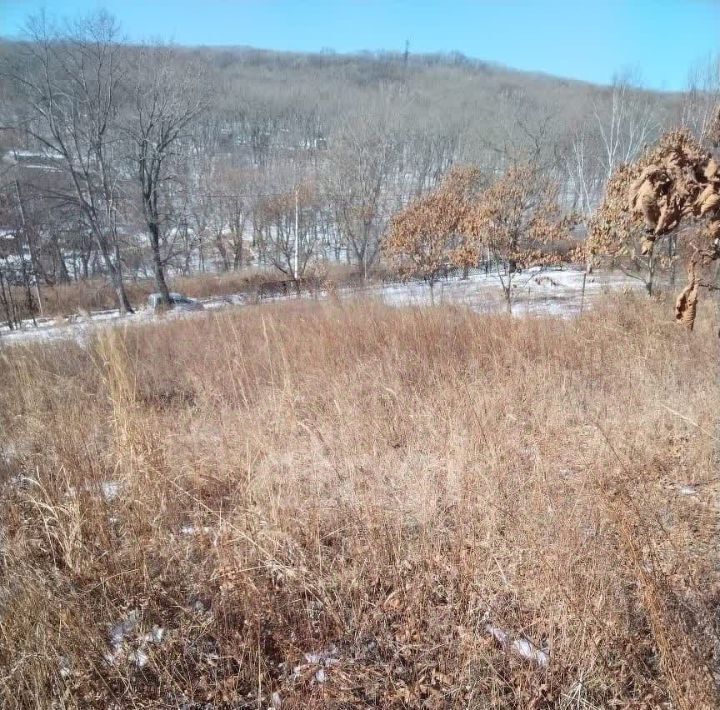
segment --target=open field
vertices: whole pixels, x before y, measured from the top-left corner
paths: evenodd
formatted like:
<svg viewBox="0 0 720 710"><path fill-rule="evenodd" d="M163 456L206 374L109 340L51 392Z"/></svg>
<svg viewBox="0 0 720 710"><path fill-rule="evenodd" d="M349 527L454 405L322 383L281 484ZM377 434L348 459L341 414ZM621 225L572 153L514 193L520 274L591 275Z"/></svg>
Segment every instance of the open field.
<svg viewBox="0 0 720 710"><path fill-rule="evenodd" d="M108 329L92 334L84 347L71 339L9 348L0 354L0 494L4 511L0 531L0 705L9 708L489 708L717 707L720 562L717 545L720 383L716 315L708 299L692 336L672 323L669 305L632 294L615 294L578 319L484 315L454 306L394 308L376 301L295 302L212 312L140 328Z"/></svg>

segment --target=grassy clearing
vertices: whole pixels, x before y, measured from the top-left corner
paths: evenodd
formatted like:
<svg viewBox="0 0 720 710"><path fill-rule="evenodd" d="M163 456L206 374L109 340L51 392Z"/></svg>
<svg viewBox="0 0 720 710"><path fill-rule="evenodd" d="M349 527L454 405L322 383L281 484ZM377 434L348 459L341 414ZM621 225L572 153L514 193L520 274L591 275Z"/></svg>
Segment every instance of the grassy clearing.
<svg viewBox="0 0 720 710"><path fill-rule="evenodd" d="M291 303L101 334L86 350L71 342L8 348L0 355L3 506L0 559L0 705L14 707L298 708L713 707L717 702L719 567L717 544L719 349L709 317L692 336L670 323L668 306L625 295L577 321L480 316L455 308L395 309L375 304Z"/></svg>

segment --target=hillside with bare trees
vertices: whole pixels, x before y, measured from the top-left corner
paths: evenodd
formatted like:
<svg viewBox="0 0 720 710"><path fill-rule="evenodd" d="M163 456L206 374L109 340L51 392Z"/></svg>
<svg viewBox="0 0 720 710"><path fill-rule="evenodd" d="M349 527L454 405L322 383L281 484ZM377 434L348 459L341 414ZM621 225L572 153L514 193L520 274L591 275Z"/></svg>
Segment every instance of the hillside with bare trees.
<svg viewBox="0 0 720 710"><path fill-rule="evenodd" d="M561 208L588 216L601 200L604 186L615 168L638 155L666 129L682 121L701 133L706 125L699 119L712 77L698 75L693 90L686 95L646 92L628 75L619 75L613 86L603 87L515 71L457 55L368 54L362 55L307 55L229 48L138 47L121 43L122 29L112 17L101 13L68 25L40 17L29 22L27 41L0 44L1 251L0 270L10 298L5 315L11 323L15 313L41 312L42 289L78 281L93 280L96 293L112 287L120 309L131 310L126 284L151 279L163 295L174 277L242 270L247 267L274 270L277 278L297 278L329 262L344 263L367 277L382 259L381 241L393 214L438 185L452 166L470 163L491 179L517 162L531 163L557 185ZM109 294L96 300L107 307L113 302Z"/></svg>

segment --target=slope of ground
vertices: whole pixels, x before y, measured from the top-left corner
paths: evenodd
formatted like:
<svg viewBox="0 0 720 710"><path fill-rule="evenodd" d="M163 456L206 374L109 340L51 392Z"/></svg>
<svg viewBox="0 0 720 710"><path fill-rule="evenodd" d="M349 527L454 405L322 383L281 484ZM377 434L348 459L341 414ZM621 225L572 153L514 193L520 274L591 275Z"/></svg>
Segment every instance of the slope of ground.
<svg viewBox="0 0 720 710"><path fill-rule="evenodd" d="M670 306L630 294L606 300L581 319L525 318L478 314L452 306L392 308L380 303L286 303L98 333L83 348L72 340L11 348L1 355L0 702L3 707L262 708L713 707L717 701L719 564L717 544L720 380L717 337L706 313L691 336L671 323Z"/></svg>

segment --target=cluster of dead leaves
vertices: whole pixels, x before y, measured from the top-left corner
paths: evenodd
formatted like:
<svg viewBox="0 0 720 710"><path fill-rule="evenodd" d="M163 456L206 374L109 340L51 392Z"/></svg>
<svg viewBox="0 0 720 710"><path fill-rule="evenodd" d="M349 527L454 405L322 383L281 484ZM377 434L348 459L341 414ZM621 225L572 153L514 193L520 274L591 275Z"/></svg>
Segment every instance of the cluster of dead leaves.
<svg viewBox="0 0 720 710"><path fill-rule="evenodd" d="M401 274L421 277L432 282L452 259L451 252L457 247L462 226L471 209L472 202L480 186L482 179L480 171L473 167L462 166L452 169L437 189L411 203L392 219L389 231L384 242L384 250L394 263Z"/></svg>
<svg viewBox="0 0 720 710"><path fill-rule="evenodd" d="M576 221L575 216L563 214L559 202L559 188L556 182L544 175L533 164L515 164L491 185L482 190L482 176L475 167L462 167L454 169L437 189L414 202L394 217L384 243L385 251L395 263L400 272L432 281L447 265L474 268L489 253L497 260L520 268L535 264L554 264L566 260L567 254L556 247L569 241Z"/></svg>
<svg viewBox="0 0 720 710"><path fill-rule="evenodd" d="M695 227L684 232L685 250L689 255L689 283L678 299L676 306L676 319L692 329L695 320L701 268L720 257L720 165L686 130L675 130L668 133L636 162L619 168L609 182L605 200L591 224L588 247L590 253L616 255L625 253L634 239L642 235L641 250L643 254L651 253L660 237L678 231L681 226ZM720 114L717 121L720 130Z"/></svg>

